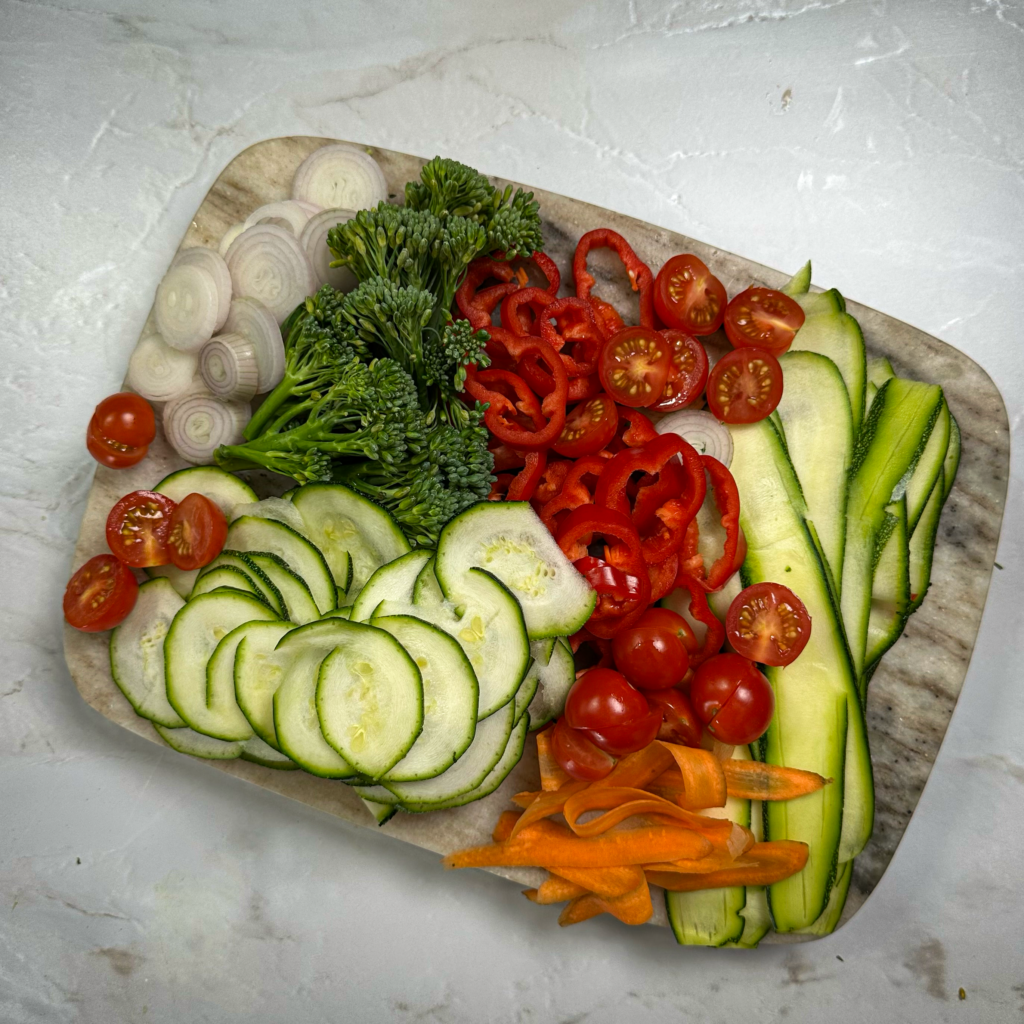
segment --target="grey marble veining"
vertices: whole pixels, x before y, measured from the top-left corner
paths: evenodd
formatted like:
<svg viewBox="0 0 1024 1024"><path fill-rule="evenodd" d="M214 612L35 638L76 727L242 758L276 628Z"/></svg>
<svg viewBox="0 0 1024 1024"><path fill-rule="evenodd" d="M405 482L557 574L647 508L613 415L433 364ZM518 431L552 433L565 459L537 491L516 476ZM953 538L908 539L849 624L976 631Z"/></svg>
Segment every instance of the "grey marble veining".
<svg viewBox="0 0 1024 1024"><path fill-rule="evenodd" d="M928 776L966 674L988 588L1003 509L1008 468L1008 424L999 393L985 372L966 356L934 338L868 308L850 302L849 308L862 324L870 355L889 355L897 370L942 385L963 433L963 455L954 491L944 512L936 548L930 593L876 673L869 691L867 714L876 785L875 832L858 861L843 920L849 920L877 884L902 836ZM689 238L569 198L537 191L544 227L545 249L562 270L562 295L572 292L571 262L576 241L586 231L605 225L621 232L645 261L656 268L677 251L695 252L717 273L731 295L752 283L779 286L788 276ZM240 153L221 173L195 215L181 246L216 245L228 227L262 204L287 198L295 169L309 153L330 140L311 138L282 138L262 142ZM494 821L514 793L538 786L534 744L527 743L528 755L494 794L465 808L417 816L398 814L381 831L440 853L487 841ZM110 719L156 742L162 742L148 722L137 717L110 677L106 635L83 634L66 627L65 644L70 671L83 697ZM151 487L167 473L185 465L160 437L146 460L128 471L97 470L76 551L76 564L105 549L103 530L108 509L126 489ZM299 772L277 772L241 760L208 764L366 827L377 827L350 787ZM596 289L628 316L637 304L615 256L597 251L591 261L597 281ZM423 159L373 148L394 196L417 176ZM527 884L536 884L536 871L496 871ZM952 599L960 612L952 625L948 611Z"/></svg>

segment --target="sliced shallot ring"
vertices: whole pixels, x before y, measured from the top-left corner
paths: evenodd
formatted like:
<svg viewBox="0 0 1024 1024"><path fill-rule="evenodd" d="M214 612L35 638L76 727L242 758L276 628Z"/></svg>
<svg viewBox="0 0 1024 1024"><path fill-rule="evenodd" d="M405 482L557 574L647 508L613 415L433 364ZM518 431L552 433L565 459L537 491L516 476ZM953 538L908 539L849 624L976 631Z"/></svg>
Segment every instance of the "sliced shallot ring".
<svg viewBox="0 0 1024 1024"><path fill-rule="evenodd" d="M188 390L199 365L197 353L183 351L170 347L157 332L144 335L139 341L129 360L128 383L135 392L151 402L166 402Z"/></svg>
<svg viewBox="0 0 1024 1024"><path fill-rule="evenodd" d="M249 406L244 403L228 403L214 397L205 388L194 388L168 403L163 409L163 429L168 442L181 457L194 464L213 464L213 452L221 445L239 444L243 439L243 430L250 416Z"/></svg>
<svg viewBox="0 0 1024 1024"><path fill-rule="evenodd" d="M659 434L674 433L682 437L700 454L710 456L729 468L733 455L733 442L729 429L707 410L684 409L666 414L654 426Z"/></svg>
<svg viewBox="0 0 1024 1024"><path fill-rule="evenodd" d="M233 299L225 326L226 332L242 335L252 343L258 369L257 393L262 394L271 391L283 378L285 367L285 351L280 327L274 315L258 300L245 296Z"/></svg>
<svg viewBox="0 0 1024 1024"><path fill-rule="evenodd" d="M222 256L213 250L205 247L198 246L179 251L172 262L172 267L190 265L198 266L209 272L214 279L219 301L215 332L220 330L227 317L232 295L232 285L230 273Z"/></svg>
<svg viewBox="0 0 1024 1024"><path fill-rule="evenodd" d="M312 265L296 237L278 225L265 223L255 225L242 232L229 247L226 260L236 295L255 298L268 308L280 324L309 295L316 290L316 281Z"/></svg>
<svg viewBox="0 0 1024 1024"><path fill-rule="evenodd" d="M374 208L388 197L387 181L378 163L363 149L341 143L324 146L310 154L299 167L293 180L292 198L313 203L325 209L339 208L357 210Z"/></svg>
<svg viewBox="0 0 1024 1024"><path fill-rule="evenodd" d="M274 223L290 231L297 237L301 234L302 230L310 218L311 214L308 209L309 204L303 203L293 200L285 200L264 205L256 209L244 222L243 230L260 223Z"/></svg>
<svg viewBox="0 0 1024 1024"><path fill-rule="evenodd" d="M221 257L225 257L228 250L232 242L241 234L245 227L244 222L239 221L231 225L222 237L218 245L218 252Z"/></svg>
<svg viewBox="0 0 1024 1024"><path fill-rule="evenodd" d="M216 331L220 307L220 295L214 278L207 268L191 263L173 263L157 289L154 311L157 329L167 344L182 351L198 351Z"/></svg>
<svg viewBox="0 0 1024 1024"><path fill-rule="evenodd" d="M225 333L214 337L201 351L199 361L202 379L212 394L224 401L249 402L256 393L258 378L258 367L253 344L241 334Z"/></svg>
<svg viewBox="0 0 1024 1024"><path fill-rule="evenodd" d="M344 223L355 217L355 211L340 208L321 211L309 218L299 237L300 242L310 260L320 284L327 284L340 291L348 292L354 289L358 283L356 277L348 267L330 267L333 256L327 244L327 236L330 229L340 223Z"/></svg>

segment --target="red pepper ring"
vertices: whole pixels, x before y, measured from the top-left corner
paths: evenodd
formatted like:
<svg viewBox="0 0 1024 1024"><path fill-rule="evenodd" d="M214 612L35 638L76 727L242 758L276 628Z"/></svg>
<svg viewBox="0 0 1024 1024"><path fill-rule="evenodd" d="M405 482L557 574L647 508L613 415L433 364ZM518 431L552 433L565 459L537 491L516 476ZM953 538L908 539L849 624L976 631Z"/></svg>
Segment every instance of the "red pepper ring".
<svg viewBox="0 0 1024 1024"><path fill-rule="evenodd" d="M578 243L574 254L573 269L577 298L588 299L596 281L587 268L587 258L590 251L596 248L611 248L620 258L629 277L633 290L639 292L640 306L640 325L653 329L655 325L653 299L653 288L654 278L649 268L641 261L627 241L619 233L607 228L599 228L584 234Z"/></svg>
<svg viewBox="0 0 1024 1024"><path fill-rule="evenodd" d="M530 260L541 272L547 280L547 291L553 296L557 295L561 280L560 272L554 260L543 252L537 251L531 255Z"/></svg>
<svg viewBox="0 0 1024 1024"><path fill-rule="evenodd" d="M557 533L558 514L570 512L581 506L594 503L594 494L601 472L607 461L607 457L597 454L576 460L568 471L557 494L544 504L538 514L551 533ZM593 486L588 486L587 480L592 478Z"/></svg>
<svg viewBox="0 0 1024 1024"><path fill-rule="evenodd" d="M582 299L571 297L564 297L554 301L543 310L540 320L540 336L560 352L568 374L573 377L586 376L597 372L597 366L604 338L590 303ZM559 321L562 325L561 335L552 321ZM570 354L564 347L568 343L572 350Z"/></svg>
<svg viewBox="0 0 1024 1024"><path fill-rule="evenodd" d="M651 592L650 599L652 603L660 600L670 592L675 586L679 562L678 555L674 554L661 562L647 565L648 574L651 582Z"/></svg>
<svg viewBox="0 0 1024 1024"><path fill-rule="evenodd" d="M573 465L573 461L566 459L549 459L545 470L533 495L533 500L538 511L549 501L556 497L561 490L565 480Z"/></svg>
<svg viewBox="0 0 1024 1024"><path fill-rule="evenodd" d="M621 602L640 594L641 585L638 577L629 575L604 560L590 555L576 560L573 564L577 571L586 578L591 587L599 594L609 594ZM672 574L672 584L676 574Z"/></svg>
<svg viewBox="0 0 1024 1024"><path fill-rule="evenodd" d="M514 274L511 265L486 257L482 257L471 262L464 278L456 292L456 303L460 311L475 330L483 329L489 326L491 322L490 313L484 319L481 311L476 308L475 299L481 284L489 277L507 284L512 281ZM520 287L516 284L516 291Z"/></svg>
<svg viewBox="0 0 1024 1024"><path fill-rule="evenodd" d="M703 642L697 651L689 650L689 665L692 670L712 656L719 653L725 640L725 628L721 621L715 616L708 605L706 593L698 581L681 571L676 578L676 588L687 590L690 596L689 613L691 618L707 627Z"/></svg>
<svg viewBox="0 0 1024 1024"><path fill-rule="evenodd" d="M722 554L714 561L709 570L705 567L703 557L698 550L699 532L698 517L693 519L687 529L681 553L680 571L694 579L708 592L718 591L742 565L746 554L746 540L739 522L740 502L737 485L728 468L719 461L708 455L701 455L701 461L710 481L710 494L726 533Z"/></svg>
<svg viewBox="0 0 1024 1024"><path fill-rule="evenodd" d="M518 336L540 336L539 322L545 309L552 301L551 293L547 290L537 287L520 288L502 301L500 314L501 324L504 329ZM560 343L556 349L561 347Z"/></svg>
<svg viewBox="0 0 1024 1024"><path fill-rule="evenodd" d="M625 448L638 448L657 438L658 434L652 422L641 409L632 408L618 404L619 420L619 429L614 439L609 445L609 449L615 454Z"/></svg>
<svg viewBox="0 0 1024 1024"><path fill-rule="evenodd" d="M596 296L590 295L588 299L594 311L596 321L602 333L606 340L625 327L623 319L612 305Z"/></svg>
<svg viewBox="0 0 1024 1024"><path fill-rule="evenodd" d="M605 561L628 576L636 577L639 584L636 592L621 600L611 593L599 593L595 610L588 621L587 629L596 636L610 639L620 628L627 628L640 618L650 603L650 580L643 558L639 537L629 518L613 510L592 505L583 505L571 512L560 527L556 538L563 552L572 562L585 557L596 533L605 539Z"/></svg>
<svg viewBox="0 0 1024 1024"><path fill-rule="evenodd" d="M525 454L525 467L511 480L506 493L506 501L527 501L533 497L544 473L547 463L547 451L534 451Z"/></svg>

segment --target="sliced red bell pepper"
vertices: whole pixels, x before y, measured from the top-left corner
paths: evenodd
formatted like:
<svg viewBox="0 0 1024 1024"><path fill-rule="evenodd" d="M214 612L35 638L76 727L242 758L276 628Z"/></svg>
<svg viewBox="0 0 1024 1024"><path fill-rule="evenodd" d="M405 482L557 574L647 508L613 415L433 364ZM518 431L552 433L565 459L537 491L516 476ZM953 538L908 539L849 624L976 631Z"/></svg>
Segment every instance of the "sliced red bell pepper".
<svg viewBox="0 0 1024 1024"><path fill-rule="evenodd" d="M492 312L500 298L486 312L478 306L477 299L480 286L487 278L494 278L503 283L497 287L507 288L513 280L514 272L510 264L485 257L470 262L466 275L456 293L456 303L460 311L475 330L484 329L490 325ZM519 284L515 281L512 291L519 290Z"/></svg>
<svg viewBox="0 0 1024 1024"><path fill-rule="evenodd" d="M746 554L746 540L739 522L740 502L737 485L728 468L719 461L708 455L701 455L701 461L710 483L709 495L716 509L726 535L722 553L708 569L698 548L699 534L698 517L694 518L688 526L681 553L680 570L691 576L708 592L718 591L741 566Z"/></svg>
<svg viewBox="0 0 1024 1024"><path fill-rule="evenodd" d="M712 656L720 652L725 639L725 627L710 609L704 589L697 581L685 573L681 572L677 575L676 584L677 589L686 589L690 596L689 614L694 620L703 624L707 627L704 639L699 649L695 651L689 651L689 665L692 670Z"/></svg>
<svg viewBox="0 0 1024 1024"><path fill-rule="evenodd" d="M597 637L584 627L568 639L577 664L577 677L589 668L598 667L614 667L611 641L605 638ZM592 647L597 655L597 660L587 659L586 652L587 647ZM582 648L584 654L580 654Z"/></svg>
<svg viewBox="0 0 1024 1024"><path fill-rule="evenodd" d="M625 327L623 319L612 305L596 296L590 295L588 300L593 308L598 325L606 339Z"/></svg>
<svg viewBox="0 0 1024 1024"><path fill-rule="evenodd" d="M552 302L552 295L548 290L537 287L520 288L502 301L500 314L501 324L504 329L518 335L532 335L539 336L540 332L539 322L543 311Z"/></svg>
<svg viewBox="0 0 1024 1024"><path fill-rule="evenodd" d="M511 371L491 369L480 371L470 367L467 376L465 389L475 400L489 404L484 416L485 425L498 440L512 448L524 452L537 451L548 448L558 438L565 423L565 396L567 389L567 380L556 354L549 351L548 360L562 373L560 391L553 392L540 402L523 379ZM538 339L530 339L538 345L545 345Z"/></svg>
<svg viewBox="0 0 1024 1024"><path fill-rule="evenodd" d="M598 373L587 376L572 377L569 381L567 399L569 403L589 400L602 392L603 388Z"/></svg>
<svg viewBox="0 0 1024 1024"><path fill-rule="evenodd" d="M581 237L574 254L573 269L577 298L588 299L596 281L587 268L587 258L590 251L596 248L610 248L617 253L624 265L634 291L639 291L640 309L640 326L655 328L653 300L653 288L654 278L650 270L639 258L623 236L608 228L600 228L586 233Z"/></svg>
<svg viewBox="0 0 1024 1024"><path fill-rule="evenodd" d="M536 491L546 467L547 461L547 451L534 451L526 453L524 468L511 480L506 493L506 501L527 501L531 499Z"/></svg>
<svg viewBox="0 0 1024 1024"><path fill-rule="evenodd" d="M549 458L546 467L535 492L532 498L542 505L552 499L559 493L566 478L573 465L572 461L565 459Z"/></svg>
<svg viewBox="0 0 1024 1024"><path fill-rule="evenodd" d="M595 534L600 535L605 543L605 560L613 567L638 580L638 589L621 600L612 593L598 594L597 605L587 624L588 630L596 636L610 638L621 628L627 628L639 619L650 603L650 581L643 558L639 536L628 517L613 510L592 505L584 505L572 511L559 528L557 539L562 550L572 562L585 557Z"/></svg>
<svg viewBox="0 0 1024 1024"><path fill-rule="evenodd" d="M587 555L576 560L573 564L577 571L586 578L591 587L599 594L608 594L621 601L637 596L641 589L639 578L627 574L604 560L591 555ZM672 583L675 577L673 573Z"/></svg>
<svg viewBox="0 0 1024 1024"><path fill-rule="evenodd" d="M572 297L564 297L549 304L542 312L539 323L540 335L561 355L569 377L587 376L596 372L604 337L597 323L591 304L584 300Z"/></svg>
<svg viewBox="0 0 1024 1024"><path fill-rule="evenodd" d="M616 453L626 448L638 448L657 438L658 434L652 422L641 410L628 407L619 404L617 408L619 413L619 429L614 439L609 445L609 450Z"/></svg>
<svg viewBox="0 0 1024 1024"><path fill-rule="evenodd" d="M602 470L608 459L599 453L576 460L568 471L558 493L546 503L539 512L541 519L552 533L556 533L560 514L570 512L580 507L594 502L594 493Z"/></svg>
<svg viewBox="0 0 1024 1024"><path fill-rule="evenodd" d="M506 499L508 489L514 477L512 473L506 472L497 474L491 486L487 501L502 501Z"/></svg>
<svg viewBox="0 0 1024 1024"><path fill-rule="evenodd" d="M547 285L546 289L552 296L556 296L560 286L561 280L560 272L554 260L543 252L537 251L532 254L530 259L547 279Z"/></svg>
<svg viewBox="0 0 1024 1024"><path fill-rule="evenodd" d="M650 599L651 603L657 602L675 587L678 570L678 555L674 554L661 562L646 565L651 583L651 590Z"/></svg>

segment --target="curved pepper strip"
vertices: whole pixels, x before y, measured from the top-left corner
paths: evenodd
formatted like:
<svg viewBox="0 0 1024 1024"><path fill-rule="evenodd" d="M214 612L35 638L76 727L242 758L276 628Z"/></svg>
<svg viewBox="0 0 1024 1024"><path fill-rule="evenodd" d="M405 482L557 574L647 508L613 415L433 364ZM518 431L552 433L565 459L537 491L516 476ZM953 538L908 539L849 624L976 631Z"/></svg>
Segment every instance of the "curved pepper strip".
<svg viewBox="0 0 1024 1024"><path fill-rule="evenodd" d="M567 389L567 380L562 369L561 391L545 397L540 403L523 379L511 371L490 369L481 371L469 368L464 389L476 400L489 405L483 416L485 424L498 441L525 453L549 448L559 436L565 422L565 396ZM550 353L549 359L561 369L556 353ZM545 344L536 339L536 344Z"/></svg>
<svg viewBox="0 0 1024 1024"><path fill-rule="evenodd" d="M590 303L582 299L571 297L564 297L549 304L542 312L539 323L541 337L560 353L569 377L588 376L597 372L597 365L604 339ZM557 321L562 325L560 333L552 321ZM571 355L565 349L567 342L573 351Z"/></svg>
<svg viewBox="0 0 1024 1024"><path fill-rule="evenodd" d="M654 279L650 269L641 261L627 241L619 233L607 228L600 228L586 233L581 238L574 253L573 270L577 297L587 300L596 281L587 269L587 258L590 251L597 248L611 248L620 258L629 277L633 290L639 292L640 312L640 325L654 330L653 284Z"/></svg>
<svg viewBox="0 0 1024 1024"><path fill-rule="evenodd" d="M619 416L619 426L614 439L610 442L608 447L613 453L617 453L625 448L638 448L657 438L658 434L651 420L639 409L632 408L617 404Z"/></svg>
<svg viewBox="0 0 1024 1024"><path fill-rule="evenodd" d="M573 465L571 459L548 459L546 468L539 482L533 497L541 506L554 498L561 490L565 480Z"/></svg>
<svg viewBox="0 0 1024 1024"><path fill-rule="evenodd" d="M607 458L599 454L577 459L567 473L559 492L543 506L539 512L540 517L549 530L555 534L558 523L557 515L564 512L570 512L581 506L594 503L594 493L603 468L607 462ZM592 478L592 486L587 485Z"/></svg>
<svg viewBox="0 0 1024 1024"><path fill-rule="evenodd" d="M534 496L547 464L547 452L542 450L526 453L524 467L511 481L507 489L506 500L511 501L528 501Z"/></svg>
<svg viewBox="0 0 1024 1024"><path fill-rule="evenodd" d="M703 624L707 627L703 642L698 650L689 652L689 665L692 670L712 656L720 652L725 639L725 627L710 609L705 591L699 582L681 571L676 578L676 589L686 589L690 596L689 614L694 620Z"/></svg>
<svg viewBox="0 0 1024 1024"><path fill-rule="evenodd" d="M623 320L613 305L591 294L588 299L594 311L596 321L606 340L626 326Z"/></svg>
<svg viewBox="0 0 1024 1024"><path fill-rule="evenodd" d="M554 260L543 252L537 251L530 256L530 260L541 272L547 280L547 290L550 295L555 296L560 286L561 280L560 272Z"/></svg>
<svg viewBox="0 0 1024 1024"><path fill-rule="evenodd" d="M661 562L653 564L648 564L647 569L651 584L651 592L650 599L652 603L657 602L674 589L678 572L679 559L677 554L673 554Z"/></svg>
<svg viewBox="0 0 1024 1024"><path fill-rule="evenodd" d="M588 669L594 667L605 667L614 668L614 662L611 641L605 638L598 637L591 633L585 626L568 639L574 656L578 655L581 648L588 644L593 647L597 653L598 659L596 663L587 665L579 670L577 676Z"/></svg>
<svg viewBox="0 0 1024 1024"><path fill-rule="evenodd" d="M501 324L505 330L520 336L539 335L539 323L544 310L552 302L552 294L548 290L537 287L520 288L502 301L500 314Z"/></svg>
<svg viewBox="0 0 1024 1024"><path fill-rule="evenodd" d="M591 634L604 638L612 638L621 628L627 628L639 619L650 603L650 581L643 558L639 536L628 517L613 510L592 505L586 505L573 510L561 525L556 539L567 558L574 562L589 555L588 548L595 534L601 535L605 542L605 562L638 580L638 588L624 599L619 599L612 593L598 594L597 606L586 625Z"/></svg>
<svg viewBox="0 0 1024 1024"><path fill-rule="evenodd" d="M567 399L570 403L588 400L600 394L604 388L597 373L588 376L574 377L570 379Z"/></svg>
<svg viewBox="0 0 1024 1024"><path fill-rule="evenodd" d="M506 286L511 282L514 275L512 267L507 263L501 262L488 257L482 257L471 262L467 270L466 275L456 292L456 303L460 311L475 330L485 329L490 326L491 321L490 312L485 315L477 306L475 301L481 284L488 278L495 278ZM520 290L517 282L513 290Z"/></svg>
<svg viewBox="0 0 1024 1024"><path fill-rule="evenodd" d="M710 570L705 567L703 557L698 550L699 528L696 516L689 524L681 551L680 570L693 578L708 592L714 592L720 589L741 566L746 556L746 540L739 522L740 502L737 485L728 468L712 456L701 455L701 461L710 481L710 493L726 534L722 553L712 564Z"/></svg>
<svg viewBox="0 0 1024 1024"><path fill-rule="evenodd" d="M498 443L496 438L492 438L488 447L491 452L494 461L493 472L498 473L503 473L513 469L519 469L525 465L526 453L514 450L506 444Z"/></svg>

